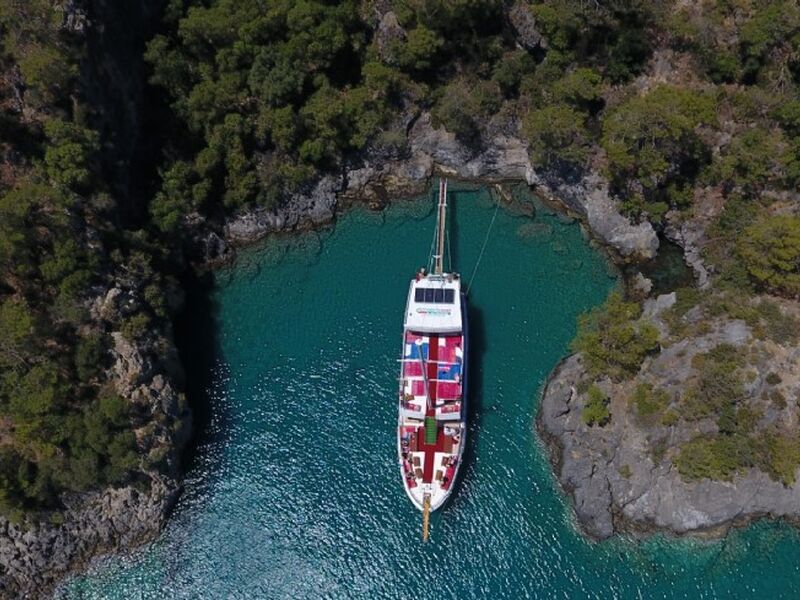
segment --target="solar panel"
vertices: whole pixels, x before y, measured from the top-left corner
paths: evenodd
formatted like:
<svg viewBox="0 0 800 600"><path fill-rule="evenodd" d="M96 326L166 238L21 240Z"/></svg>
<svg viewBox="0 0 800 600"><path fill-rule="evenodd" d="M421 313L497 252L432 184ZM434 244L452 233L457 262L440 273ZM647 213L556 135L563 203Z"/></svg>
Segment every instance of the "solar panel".
<svg viewBox="0 0 800 600"><path fill-rule="evenodd" d="M415 301L418 302L423 302L424 300L424 292L425 292L424 288L416 288L415 291Z"/></svg>
<svg viewBox="0 0 800 600"><path fill-rule="evenodd" d="M445 289L444 292L444 302L450 304L454 303L454 290L452 289Z"/></svg>
<svg viewBox="0 0 800 600"><path fill-rule="evenodd" d="M444 289L440 288L436 289L435 288L434 301L436 303L444 303Z"/></svg>
<svg viewBox="0 0 800 600"><path fill-rule="evenodd" d="M425 292L424 297L424 302L429 303L433 303L434 301L434 291L436 291L432 288L425 288L424 291Z"/></svg>

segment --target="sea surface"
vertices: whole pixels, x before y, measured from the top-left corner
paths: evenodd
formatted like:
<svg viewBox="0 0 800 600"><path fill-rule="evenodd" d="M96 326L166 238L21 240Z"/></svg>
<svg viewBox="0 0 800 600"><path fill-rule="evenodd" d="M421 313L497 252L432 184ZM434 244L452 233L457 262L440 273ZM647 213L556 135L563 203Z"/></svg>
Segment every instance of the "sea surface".
<svg viewBox="0 0 800 600"><path fill-rule="evenodd" d="M488 190L464 187L452 194L450 247L454 266L468 283L486 241L470 292L472 413L465 466L451 502L432 516L430 542L421 543L421 517L403 493L395 455L396 394L403 311L409 279L428 258L434 225L433 198L397 203L380 214L353 208L325 231L275 238L241 256L234 267L218 272L209 295L195 294L183 342L200 433L183 494L161 538L129 556L105 558L57 592L64 599L369 598L791 598L800 595L800 537L792 527L763 522L715 543L658 537L642 542L619 538L595 545L577 533L567 502L559 490L533 426L539 391L548 373L567 352L578 314L602 302L617 281L613 270L583 236L578 225L538 207L534 218L528 197L511 210L497 210Z"/></svg>

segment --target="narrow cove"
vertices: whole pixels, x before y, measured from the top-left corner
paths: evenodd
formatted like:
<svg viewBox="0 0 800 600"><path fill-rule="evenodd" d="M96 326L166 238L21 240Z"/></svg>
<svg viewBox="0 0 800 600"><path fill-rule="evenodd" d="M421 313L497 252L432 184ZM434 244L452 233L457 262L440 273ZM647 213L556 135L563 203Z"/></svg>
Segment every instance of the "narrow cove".
<svg viewBox="0 0 800 600"><path fill-rule="evenodd" d="M382 213L351 209L330 230L269 239L263 247L243 253L235 266L217 273L214 287L193 323L197 346L188 349L191 383L208 398L208 414L198 413L199 438L182 497L161 539L130 557L106 559L59 591L63 598L378 597L542 597L727 596L746 591L773 595L792 592L800 553L796 531L778 524L761 524L714 543L656 538L644 543L616 540L595 546L578 535L532 426L539 388L574 336L576 315L600 303L615 284L614 272L583 237L579 227L539 207L536 217L500 210L470 294L473 343L470 433L464 470L453 500L432 518L431 543L420 543L420 516L404 495L395 462L397 352L408 280L427 259L434 219L431 202L427 200L395 204ZM451 231L454 268L469 280L495 208L486 189L465 187L452 196ZM761 552L742 552L753 545Z"/></svg>

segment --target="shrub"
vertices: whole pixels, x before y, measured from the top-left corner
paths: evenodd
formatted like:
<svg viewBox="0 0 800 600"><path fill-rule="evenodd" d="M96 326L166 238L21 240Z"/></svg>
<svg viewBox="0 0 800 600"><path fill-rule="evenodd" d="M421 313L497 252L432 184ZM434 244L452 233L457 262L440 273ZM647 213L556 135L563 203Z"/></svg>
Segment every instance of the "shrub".
<svg viewBox="0 0 800 600"><path fill-rule="evenodd" d="M674 461L680 475L686 480L692 481L706 478L714 480L730 481L738 473L752 464L750 448L750 444L744 439L739 436L718 436L714 437L697 437L682 445Z"/></svg>
<svg viewBox="0 0 800 600"><path fill-rule="evenodd" d="M654 389L651 383L640 383L636 387L632 396L631 401L636 411L637 416L643 423L651 423L655 421L658 415L664 411L669 403L669 394L663 389Z"/></svg>
<svg viewBox="0 0 800 600"><path fill-rule="evenodd" d="M126 319L122 324L120 330L127 339L134 341L141 339L146 335L150 327L151 323L150 317L145 313L139 313Z"/></svg>
<svg viewBox="0 0 800 600"><path fill-rule="evenodd" d="M561 161L581 165L587 160L589 150L588 145L590 137L584 123L587 115L565 105L555 105L532 111L524 120L523 127L525 133L530 142L530 150L534 160L544 165L548 165Z"/></svg>
<svg viewBox="0 0 800 600"><path fill-rule="evenodd" d="M695 355L692 362L697 372L695 379L688 385L684 398L685 413L687 418L696 419L718 415L720 430L729 430L735 427L734 411L736 403L744 397L744 387L741 378L736 371L745 364L738 349L728 344L721 344L706 353Z"/></svg>
<svg viewBox="0 0 800 600"><path fill-rule="evenodd" d="M591 385L588 390L587 395L587 401L582 412L582 418L584 423L590 426L597 425L601 427L607 425L611 418L611 414L608 408L610 400L596 385Z"/></svg>
<svg viewBox="0 0 800 600"><path fill-rule="evenodd" d="M777 303L769 300L762 300L757 306L757 310L765 325L765 332L768 337L777 343L783 345L796 343L800 335L800 324L796 318L783 312Z"/></svg>
<svg viewBox="0 0 800 600"><path fill-rule="evenodd" d="M797 435L784 433L768 432L755 440L756 455L759 467L773 479L780 482L786 486L792 486L796 480L796 472L800 464L800 439Z"/></svg>
<svg viewBox="0 0 800 600"><path fill-rule="evenodd" d="M639 320L642 308L636 303L624 301L620 292L613 291L603 306L593 310L579 318L578 334L572 344L573 350L581 353L585 364L590 373L596 376L605 375L617 380L630 377L638 371L646 355L658 349L659 345L659 334L657 329L651 322Z"/></svg>
<svg viewBox="0 0 800 600"><path fill-rule="evenodd" d="M747 228L737 246L738 252L751 278L760 286L766 289L792 296L800 295L800 217L777 215L767 217Z"/></svg>
<svg viewBox="0 0 800 600"><path fill-rule="evenodd" d="M769 372L771 373L768 373L765 379L768 384L772 385L776 385L781 383L782 379L778 374L774 372Z"/></svg>
<svg viewBox="0 0 800 600"><path fill-rule="evenodd" d="M678 423L680 419L680 414L675 410L671 409L666 411L663 415L661 419L661 424L666 427L670 427Z"/></svg>

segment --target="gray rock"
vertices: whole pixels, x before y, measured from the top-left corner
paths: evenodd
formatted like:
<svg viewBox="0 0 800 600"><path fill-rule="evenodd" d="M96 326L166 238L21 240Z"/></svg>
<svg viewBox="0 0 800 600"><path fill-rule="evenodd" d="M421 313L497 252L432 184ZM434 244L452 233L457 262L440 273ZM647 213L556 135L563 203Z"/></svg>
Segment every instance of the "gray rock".
<svg viewBox="0 0 800 600"><path fill-rule="evenodd" d="M81 35L85 33L90 23L85 9L79 6L79 3L74 0L68 0L55 7L63 13L62 29L73 34Z"/></svg>
<svg viewBox="0 0 800 600"><path fill-rule="evenodd" d="M537 191L563 204L571 211L582 217L594 235L606 244L616 249L623 258L634 260L644 260L652 258L656 255L659 245L658 236L648 222L635 224L619 213L618 202L610 196L608 182L595 173L588 174L576 182L570 182L558 172L539 175L532 181Z"/></svg>
<svg viewBox="0 0 800 600"><path fill-rule="evenodd" d="M228 222L225 227L226 240L236 243L251 243L260 239L272 232L295 229L325 223L333 219L337 203L337 194L344 189L342 177L327 176L320 179L308 193L295 195L279 207L272 209L258 209L242 213Z"/></svg>
<svg viewBox="0 0 800 600"><path fill-rule="evenodd" d="M641 297L647 296L651 291L653 287L653 281L641 274L641 272L637 272L634 276L631 283L634 292L638 294Z"/></svg>
<svg viewBox="0 0 800 600"><path fill-rule="evenodd" d="M123 396L130 396L134 390L146 380L152 377L154 373L154 364L142 349L130 341L120 332L114 332L111 336L114 342L112 353L116 360L111 368L118 392Z"/></svg>
<svg viewBox="0 0 800 600"><path fill-rule="evenodd" d="M615 385L604 389L611 392L611 422L604 427L588 427L580 417L585 400L576 390L577 383L586 377L578 356L571 356L563 361L552 373L544 389L537 419L537 429L547 444L558 479L573 500L575 514L581 529L593 538L603 539L618 531L645 533L661 530L679 534L713 534L726 531L730 526L763 516L796 520L800 517L800 482L787 487L757 469L749 469L729 482L705 480L685 482L673 466L671 456L680 444L696 436L717 432L713 419L668 426L641 425L627 409L627 397L614 398ZM752 333L742 320L717 320L706 324L710 332L681 341L666 348L643 367L640 376L671 393L681 391L692 372L692 357L723 342L741 346L754 343ZM778 360L787 361L774 365L775 357L758 367L760 373L747 387L757 401L763 390L763 374L770 369L794 370L791 377L797 377L797 367L790 352ZM674 300L669 296L661 296L645 305L647 314L657 320L660 312ZM652 453L655 438L663 440L667 453L656 459ZM780 410L768 409L775 413L773 419L782 419Z"/></svg>
<svg viewBox="0 0 800 600"><path fill-rule="evenodd" d="M642 316L649 319L659 315L674 305L677 300L676 292L672 292L668 294L663 294L654 299L648 299L643 304Z"/></svg>
<svg viewBox="0 0 800 600"><path fill-rule="evenodd" d="M709 284L710 270L703 259L702 254L705 238L706 223L696 220L685 220L679 213L670 211L667 215L667 225L664 231L666 237L683 248L684 252L684 262L693 269L697 285L701 289L707 288Z"/></svg>
<svg viewBox="0 0 800 600"><path fill-rule="evenodd" d="M518 135L509 133L519 129L519 124L502 119L492 120L480 147L469 147L458 140L455 135L442 128L433 128L430 113L424 112L416 117L406 112L399 118L409 125L407 139L408 155L401 159L389 160L379 152L367 149L357 165L351 165L344 179L330 176L322 179L309 194L295 196L278 209L258 209L242 213L229 221L225 227L226 239L233 243L250 243L271 232L306 227L333 219L338 196L383 205L387 198L421 193L434 171L439 171L459 178L499 183L510 180L524 180L538 192L560 202L569 210L581 217L595 236L602 242L614 248L621 257L631 260L651 259L658 250L658 238L650 223L633 223L619 213L617 201L610 196L607 182L595 173L573 182L563 173L538 173L529 158L528 145Z"/></svg>
<svg viewBox="0 0 800 600"><path fill-rule="evenodd" d="M546 42L537 29L535 18L531 12L529 3L521 0L516 0L507 12L508 19L516 35L516 41L524 48L528 50L533 50L537 48L547 48Z"/></svg>
<svg viewBox="0 0 800 600"><path fill-rule="evenodd" d="M44 597L56 581L77 565L83 564L96 554L116 550L151 538L160 530L179 493L179 486L174 479L153 475L146 490L138 489L129 486L109 489L88 494L75 494L65 499L67 507L63 514L63 524L28 521L19 527L0 516L0 597Z"/></svg>
<svg viewBox="0 0 800 600"><path fill-rule="evenodd" d="M395 13L391 11L386 11L379 20L375 36L379 55L382 59L390 64L394 64L394 57L392 54L392 49L395 44L405 39L406 33L400 24Z"/></svg>

